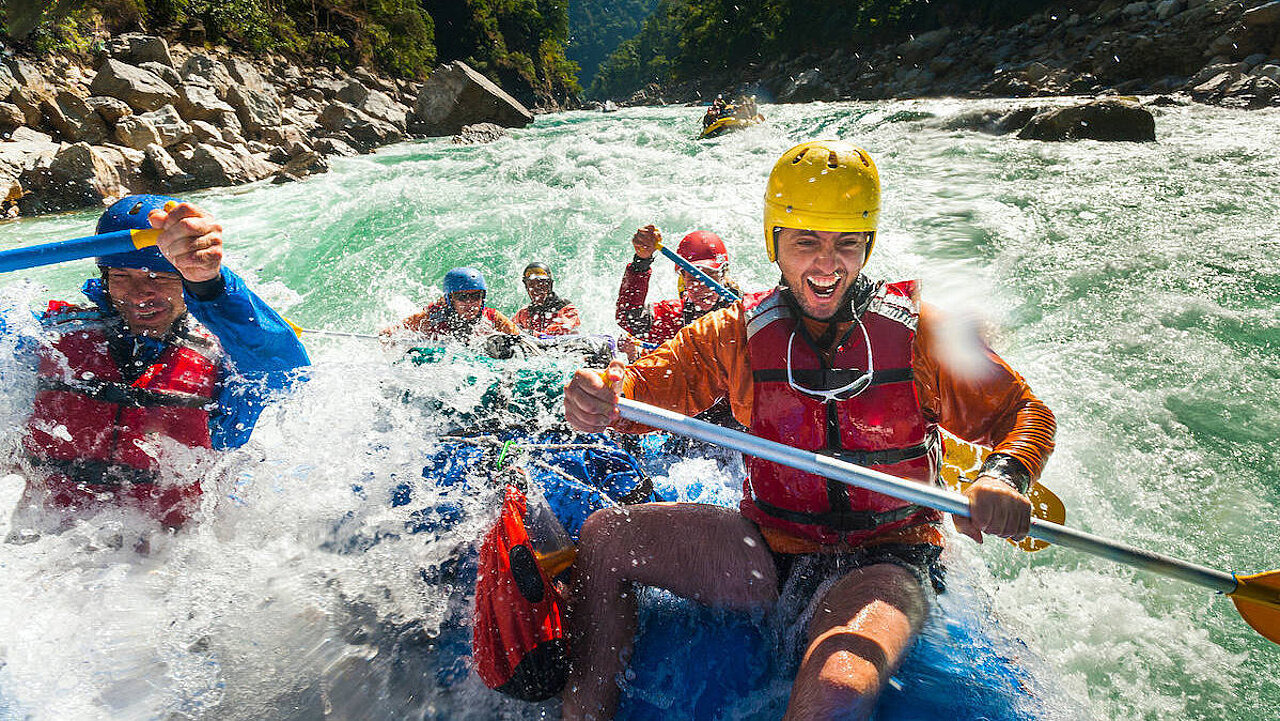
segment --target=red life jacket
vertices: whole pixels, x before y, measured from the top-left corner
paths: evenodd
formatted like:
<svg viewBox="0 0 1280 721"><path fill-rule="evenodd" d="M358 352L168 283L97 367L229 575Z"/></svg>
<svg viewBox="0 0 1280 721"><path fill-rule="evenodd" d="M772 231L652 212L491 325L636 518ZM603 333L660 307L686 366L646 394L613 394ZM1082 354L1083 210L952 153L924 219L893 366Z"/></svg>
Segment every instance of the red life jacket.
<svg viewBox="0 0 1280 721"><path fill-rule="evenodd" d="M436 340L465 340L473 337L487 335L499 331L499 325L495 309L485 306L480 316L470 321L464 321L455 313L445 305L446 301L442 299L437 301L427 308L427 319L412 330Z"/></svg>
<svg viewBox="0 0 1280 721"><path fill-rule="evenodd" d="M530 701L544 700L558 694L567 680L568 660L562 609L564 602L538 563L525 524L527 501L525 494L513 485L507 485L500 518L485 536L480 550L473 633L473 656L478 673L487 686L513 697Z"/></svg>
<svg viewBox="0 0 1280 721"><path fill-rule="evenodd" d="M919 309L914 297L914 281L876 286L865 311L839 342L829 365L815 348L802 323L777 289L745 298L749 358L754 382L752 434L926 484L936 483L942 449L936 423L925 419L916 392L913 373L913 344ZM757 523L824 544L860 544L879 534L925 522L940 522L942 516L936 511L749 456L741 513ZM874 371L864 391L829 400L800 392L789 384L787 354L790 346L790 379L803 388L833 391L864 377L869 362Z"/></svg>
<svg viewBox="0 0 1280 721"><path fill-rule="evenodd" d="M35 465L47 474L43 483L49 492L47 503L57 508L84 509L115 500L138 507L167 526L179 527L189 519L195 499L201 494L198 480L183 484L157 483L162 462L157 456L157 442L175 442L188 448L210 448L209 409L213 408L220 352L216 339L186 317L178 321L174 335L156 361L130 383L120 364L127 361L129 350L120 346L128 342L121 334L122 320L99 311L53 302L45 319L50 332L58 336L38 351L37 392L24 446Z"/></svg>

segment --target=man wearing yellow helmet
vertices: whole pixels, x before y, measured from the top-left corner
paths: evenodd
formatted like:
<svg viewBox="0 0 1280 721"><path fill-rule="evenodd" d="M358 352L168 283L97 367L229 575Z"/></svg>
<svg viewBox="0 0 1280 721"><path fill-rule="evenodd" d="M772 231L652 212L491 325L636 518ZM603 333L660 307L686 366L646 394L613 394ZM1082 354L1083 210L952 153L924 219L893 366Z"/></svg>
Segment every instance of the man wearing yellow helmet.
<svg viewBox="0 0 1280 721"><path fill-rule="evenodd" d="M566 389L566 419L579 430L646 431L618 419L617 394L691 415L728 396L735 416L755 434L927 484L937 483L941 453L940 428L993 450L967 495L972 519L954 518L957 529L981 542L984 533L1020 539L1029 529L1030 503L1024 494L1052 451L1055 419L1017 374L978 338L962 364L941 347L938 312L920 304L915 282L872 282L861 273L875 243L880 205L879 173L867 152L841 141L816 141L795 146L778 159L766 188L764 234L767 253L783 273L779 286L698 319L657 351L627 367L614 363L607 384L597 371L579 370ZM803 640L786 719L866 718L873 712L878 692L902 659L924 621L932 593L943 590L941 513L750 457L739 511L698 504L653 504L596 512L583 527L572 596L573 663L564 705L565 719L610 718L617 704L617 679L635 626L633 585L657 586L717 607L797 610L792 628Z"/></svg>

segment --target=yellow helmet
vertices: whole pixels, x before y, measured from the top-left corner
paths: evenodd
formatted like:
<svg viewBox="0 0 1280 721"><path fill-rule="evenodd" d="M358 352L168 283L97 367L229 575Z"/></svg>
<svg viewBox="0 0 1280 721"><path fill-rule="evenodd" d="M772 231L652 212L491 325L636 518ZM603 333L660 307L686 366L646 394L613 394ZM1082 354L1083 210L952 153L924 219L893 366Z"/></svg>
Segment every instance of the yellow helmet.
<svg viewBox="0 0 1280 721"><path fill-rule="evenodd" d="M765 194L764 227L767 254L771 262L776 262L776 244L773 230L777 227L840 232L872 232L867 247L868 257L874 244L880 206L880 183L877 169L868 152L845 141L829 140L802 143L785 152L775 165L769 177Z"/></svg>

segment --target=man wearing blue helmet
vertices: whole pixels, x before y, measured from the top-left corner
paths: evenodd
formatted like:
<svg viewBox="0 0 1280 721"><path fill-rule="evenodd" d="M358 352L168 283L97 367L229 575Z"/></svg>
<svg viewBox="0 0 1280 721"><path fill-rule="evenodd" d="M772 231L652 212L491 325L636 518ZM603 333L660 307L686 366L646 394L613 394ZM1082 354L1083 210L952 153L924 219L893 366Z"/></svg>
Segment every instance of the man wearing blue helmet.
<svg viewBox="0 0 1280 721"><path fill-rule="evenodd" d="M36 352L37 394L23 444L30 471L23 504L15 518L14 533L19 537L34 530L22 523L38 520L32 509L55 510L54 526L106 506L132 506L170 528L183 527L197 509L201 480L189 471L202 456L199 449L229 449L245 444L268 398L291 384L296 370L309 364L307 354L288 324L222 264L222 228L211 215L193 205L163 196L129 196L113 204L99 219L97 233L154 227L161 230L156 246L96 258L101 275L86 282L83 291L92 303L80 306L54 300L40 320L47 335Z"/></svg>
<svg viewBox="0 0 1280 721"><path fill-rule="evenodd" d="M463 341L497 333L516 334L520 331L511 320L495 309L486 306L487 286L483 274L475 268L457 266L446 273L442 283L443 296L422 310L383 332L388 335L401 330L407 330L431 341L459 340Z"/></svg>

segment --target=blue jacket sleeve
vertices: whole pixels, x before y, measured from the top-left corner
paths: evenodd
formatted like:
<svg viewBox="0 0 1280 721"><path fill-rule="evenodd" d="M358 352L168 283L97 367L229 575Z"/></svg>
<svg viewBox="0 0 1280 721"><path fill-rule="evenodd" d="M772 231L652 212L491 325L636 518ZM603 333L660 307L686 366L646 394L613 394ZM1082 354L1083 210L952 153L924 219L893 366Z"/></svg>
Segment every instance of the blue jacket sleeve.
<svg viewBox="0 0 1280 721"><path fill-rule="evenodd" d="M299 370L311 364L305 349L292 329L282 316L247 288L243 280L224 267L221 272L224 285L223 291L203 300L187 291L185 299L189 312L217 337L226 355L217 408L210 417L212 446L219 449L237 448L247 442L262 410L271 398L288 391L302 376Z"/></svg>

